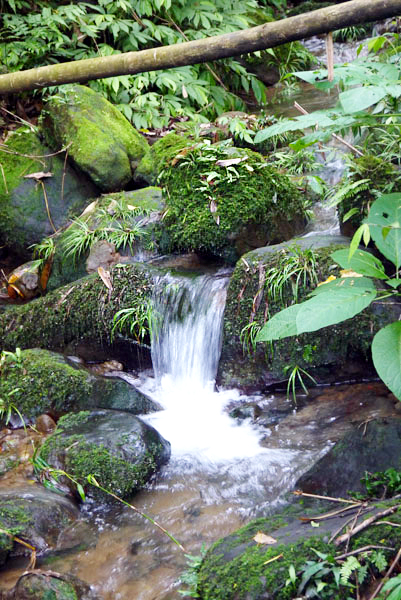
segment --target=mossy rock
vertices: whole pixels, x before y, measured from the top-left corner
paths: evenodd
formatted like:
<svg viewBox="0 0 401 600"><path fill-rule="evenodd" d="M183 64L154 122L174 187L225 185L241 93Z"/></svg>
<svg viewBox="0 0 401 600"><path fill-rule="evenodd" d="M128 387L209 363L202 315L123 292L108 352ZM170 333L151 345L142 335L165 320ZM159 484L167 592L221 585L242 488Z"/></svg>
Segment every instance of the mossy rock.
<svg viewBox="0 0 401 600"><path fill-rule="evenodd" d="M193 144L189 139L174 133L170 133L158 140L151 146L148 149L146 153L141 160L135 172L135 180L140 182L144 181L150 185L156 184L158 176L167 165L183 148L192 146Z"/></svg>
<svg viewBox="0 0 401 600"><path fill-rule="evenodd" d="M70 365L62 355L47 350L37 349L22 350L20 359L17 363L9 355L2 368L2 376L0 382L0 398L10 398L26 421L31 421L41 414L46 413L56 418L69 412L99 408L117 409L136 414L144 414L158 409L153 401L121 379L107 378L93 375L82 369L77 369Z"/></svg>
<svg viewBox="0 0 401 600"><path fill-rule="evenodd" d="M245 252L257 247L289 239L304 228L306 220L302 197L289 178L268 165L260 154L244 149L234 148L224 142L213 146L203 144L190 150L180 161L164 170L161 182L167 193L167 208L160 239L161 251L193 251L220 257L231 263Z"/></svg>
<svg viewBox="0 0 401 600"><path fill-rule="evenodd" d="M299 516L312 515L316 517L321 513L316 507L306 510L300 504L272 517L257 519L225 538L218 540L208 551L197 573L197 595L202 600L290 600L296 596L297 588L301 581L299 574L308 561L319 561L316 551L331 556L339 552L339 548L327 541L344 525L343 517L318 520L319 528L313 527L309 521L302 524L299 520ZM351 538L349 551L365 546L382 544L384 539L387 547L399 548L401 541L400 528L387 525L375 525ZM344 600L349 597L349 587L332 585L330 597L333 600ZM298 576L296 585L287 585L291 564ZM363 519L383 510L383 505L372 504L369 512L364 514ZM274 541L258 543L254 538L259 533L269 536ZM401 525L401 511L397 511L391 515L391 521ZM384 550L388 561L394 552ZM327 578L328 582L334 583L332 575Z"/></svg>
<svg viewBox="0 0 401 600"><path fill-rule="evenodd" d="M76 165L103 191L107 192L120 190L130 181L137 166L147 150L148 144L144 137L136 131L122 113L101 95L86 87L79 85L72 85L61 95L54 96L46 105L42 118L42 130L50 146L57 149L69 145L69 155Z"/></svg>
<svg viewBox="0 0 401 600"><path fill-rule="evenodd" d="M2 152L1 159L4 177L0 177L0 244L8 247L26 259L30 254L29 246L37 243L54 232L50 219L57 229L66 225L70 218L82 212L91 197L96 197L99 191L87 177L79 173L67 163L64 176L64 154L44 157L52 151L43 144L35 133L25 128L21 128L12 134L6 144L6 149L10 152ZM42 184L33 178L24 178L30 173L51 173L51 176L41 178L46 194L45 198ZM46 207L46 199L49 211L48 215Z"/></svg>
<svg viewBox="0 0 401 600"><path fill-rule="evenodd" d="M78 510L72 502L58 494L50 491L39 485L31 485L24 488L19 487L5 491L0 491L0 528L22 539L32 545L39 554L56 547L58 535L78 517ZM4 563L8 556L30 555L29 549L13 540L4 534L0 534L0 564Z"/></svg>
<svg viewBox="0 0 401 600"><path fill-rule="evenodd" d="M323 381L333 369L343 368L354 360L361 359L365 371L373 336L379 327L398 318L393 306L382 307L374 303L359 315L342 323L313 332L276 341L272 348L263 343L257 343L253 349L251 342L247 344L246 328L255 327L254 332L263 325L266 319L294 302L293 279L289 280L277 297L266 291L265 280L271 269L276 271L279 278L285 267L287 257L291 257L298 247L301 259L305 252L311 253L314 261L315 281L308 274L304 280L300 278L298 288L298 301L304 300L309 292L316 287L317 281L325 281L329 275L338 275L340 267L329 257L332 252L348 244L348 239L340 236L315 235L293 240L287 243L257 249L243 256L238 262L230 280L224 317L222 350L218 373L218 383L227 386L237 386L252 389L260 389L272 383L288 378L286 367L292 368L297 365Z"/></svg>
<svg viewBox="0 0 401 600"><path fill-rule="evenodd" d="M35 570L35 572L28 572L23 574L18 580L14 588L10 591L6 595L4 600L97 600L98 598L88 585L76 577L69 574L59 574L52 571L45 571Z"/></svg>
<svg viewBox="0 0 401 600"><path fill-rule="evenodd" d="M139 263L114 268L110 271L113 290L108 290L96 272L78 281L53 291L41 298L36 299L25 305L8 307L0 312L0 337L2 349L14 352L16 347L25 348L43 348L60 352L69 344L76 341L86 342L89 347L92 342L110 350L107 358L114 358L113 352L116 348L123 347L132 367L145 361L148 366L148 350L140 345L128 327L122 330L123 339L118 337L111 342L114 315L121 309L136 308L140 312L150 299L153 287L152 270ZM145 338L144 344L149 340Z"/></svg>
<svg viewBox="0 0 401 600"><path fill-rule="evenodd" d="M346 235L352 236L361 224L363 219L368 216L370 206L377 196L374 192L378 190L384 192L388 187L389 181L394 181L394 185L391 191L396 192L401 191L401 179L397 175L398 173L396 167L392 163L384 161L376 156L365 154L364 156L358 157L352 157L349 162L349 172L341 181L338 188L366 180L364 184L346 194L338 206L338 212L340 220L341 231ZM352 210L356 212L343 223L343 217Z"/></svg>
<svg viewBox="0 0 401 600"><path fill-rule="evenodd" d="M101 486L121 497L125 498L142 487L156 470L170 458L170 444L152 427L137 417L116 411L84 411L79 413L67 415L61 418L54 434L47 439L41 449L41 457L54 467L63 469L83 485L87 487L87 475L93 475Z"/></svg>
<svg viewBox="0 0 401 600"><path fill-rule="evenodd" d="M85 220L96 229L98 221L99 210L108 211L112 217L113 206L117 204L127 211L129 206L135 207L132 218L124 223L124 228L129 227L135 228L139 222L142 233L132 247L115 245L117 251L124 255L133 256L146 254L154 236L152 232L161 219L165 206L161 187L151 186L137 190L116 192L104 195L94 201L92 210L86 213ZM65 255L64 246L68 236L68 231L63 231L55 240L56 249L50 277L46 289L50 291L87 275L86 266L86 260L89 254L89 250L79 255ZM110 219L110 224L121 223L121 219Z"/></svg>
<svg viewBox="0 0 401 600"><path fill-rule="evenodd" d="M343 497L351 491L364 492L365 488L360 479L368 472L372 473L385 470L392 467L397 470L401 470L401 418L387 418L371 421L364 427L355 427L330 449L327 454L308 470L295 484L296 488L312 494L321 494L329 496Z"/></svg>

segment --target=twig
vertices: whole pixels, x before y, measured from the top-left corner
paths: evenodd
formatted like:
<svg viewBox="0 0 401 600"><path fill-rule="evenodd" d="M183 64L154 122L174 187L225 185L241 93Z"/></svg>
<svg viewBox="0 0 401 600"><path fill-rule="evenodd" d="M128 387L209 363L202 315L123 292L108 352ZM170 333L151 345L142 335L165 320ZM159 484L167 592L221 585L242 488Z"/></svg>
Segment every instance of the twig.
<svg viewBox="0 0 401 600"><path fill-rule="evenodd" d="M375 549L390 550L394 551L394 548L392 547L373 545L368 545L346 553L344 553L338 556L334 556L335 560L342 560L350 556L352 556L364 552Z"/></svg>
<svg viewBox="0 0 401 600"><path fill-rule="evenodd" d="M354 518L353 516L352 516L337 529L332 535L329 540L329 543L332 543L333 541L348 524L351 523Z"/></svg>
<svg viewBox="0 0 401 600"><path fill-rule="evenodd" d="M2 165L2 163L0 163L0 167L2 174L4 184L6 193L9 194L7 184L5 176L4 169Z"/></svg>
<svg viewBox="0 0 401 600"><path fill-rule="evenodd" d="M1 106L0 109L1 110L5 112L11 116L17 119L28 126L31 130L31 131L35 131L35 127L30 122L15 114L8 110L3 106Z"/></svg>
<svg viewBox="0 0 401 600"><path fill-rule="evenodd" d="M335 511L332 511L321 515L310 517L299 517L300 520L304 522L308 522L312 521L323 520L340 515L344 512L358 508L360 506L364 506L364 504L354 504L356 505L352 505L344 507ZM351 521L352 519L354 517L351 517Z"/></svg>
<svg viewBox="0 0 401 600"><path fill-rule="evenodd" d="M382 521L378 521L380 522L375 523L375 525L386 524L387 524L394 527L401 527L401 524L394 523L390 521L384 520Z"/></svg>
<svg viewBox="0 0 401 600"><path fill-rule="evenodd" d="M308 497L325 500L337 502L341 502L354 505L356 507L360 506L361 503L341 498L337 498L328 496L318 495L302 492L301 490L297 490L292 492L294 495Z"/></svg>
<svg viewBox="0 0 401 600"><path fill-rule="evenodd" d="M41 184L43 191L46 208L47 213L49 221L55 233L57 232L57 230L53 222L50 212L47 195L43 181L41 179L37 179L36 181Z"/></svg>
<svg viewBox="0 0 401 600"><path fill-rule="evenodd" d="M333 81L334 77L334 54L333 37L332 32L329 32L326 37L326 45L327 63L328 77L328 81Z"/></svg>
<svg viewBox="0 0 401 600"><path fill-rule="evenodd" d="M354 515L352 526L351 524L350 530L352 531L354 528L357 522L359 515L360 517L361 511L362 509L360 508L355 516ZM350 537L349 539L348 537L346 544L346 552L348 552L349 548Z"/></svg>
<svg viewBox="0 0 401 600"><path fill-rule="evenodd" d="M337 546L344 542L348 540L353 536L370 526L373 523L382 517L386 516L393 513L401 507L401 504L390 507L390 508L378 513L367 519L358 525L353 529L344 534L335 540L334 543Z"/></svg>
<svg viewBox="0 0 401 600"><path fill-rule="evenodd" d="M374 600L374 599L380 592L386 581L389 577L393 571L399 560L401 556L401 547L387 572L376 589L370 597L369 600Z"/></svg>
<svg viewBox="0 0 401 600"><path fill-rule="evenodd" d="M66 167L68 155L68 151L69 147L68 145L66 148L65 160L64 158L63 172L61 186L61 202L63 202L64 198L64 187L66 172Z"/></svg>
<svg viewBox="0 0 401 600"><path fill-rule="evenodd" d="M0 533L1 533L9 537L14 541L24 546L30 550L31 552L31 556L28 568L34 569L35 568L36 560L36 548L12 534L6 530L2 528L0 528Z"/></svg>
<svg viewBox="0 0 401 600"><path fill-rule="evenodd" d="M64 152L64 151L68 150L72 143L71 141L67 146L63 147L61 150L51 153L43 155L34 155L24 154L10 150L9 149L4 147L6 145L2 143L0 143L0 151L3 152L28 158L45 158L54 156Z"/></svg>
<svg viewBox="0 0 401 600"><path fill-rule="evenodd" d="M334 138L345 145L359 156L363 156L363 153L343 138L334 133L331 133L332 137ZM294 106L297 110L303 114L311 114L307 111L297 102L294 102Z"/></svg>

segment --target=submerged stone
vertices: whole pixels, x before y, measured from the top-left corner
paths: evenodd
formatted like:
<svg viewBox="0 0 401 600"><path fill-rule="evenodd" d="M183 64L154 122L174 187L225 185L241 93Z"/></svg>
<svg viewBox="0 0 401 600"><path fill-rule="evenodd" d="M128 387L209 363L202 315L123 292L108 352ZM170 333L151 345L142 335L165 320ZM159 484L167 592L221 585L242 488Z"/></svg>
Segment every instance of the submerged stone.
<svg viewBox="0 0 401 600"><path fill-rule="evenodd" d="M69 145L69 155L74 162L103 191L107 192L120 190L130 181L137 166L147 149L148 145L144 137L136 131L122 113L100 94L85 86L73 85L68 90L63 98L55 97L48 102L42 121L43 132L49 144L57 149Z"/></svg>
<svg viewBox="0 0 401 600"><path fill-rule="evenodd" d="M90 586L85 583L76 577L69 574L60 574L53 571L47 571L35 570L35 572L28 572L23 574L18 580L14 588L4 595L4 600L100 600L96 594L91 590Z"/></svg>
<svg viewBox="0 0 401 600"><path fill-rule="evenodd" d="M0 528L22 539L35 548L37 553L42 553L56 547L59 534L62 530L70 525L77 518L78 510L72 502L59 494L50 491L41 486L32 484L22 488L18 487L5 491L0 491ZM27 547L15 541L4 533L0 533L0 564L4 563L8 557L26 555L31 553Z"/></svg>
<svg viewBox="0 0 401 600"><path fill-rule="evenodd" d="M104 410L90 412L86 411L68 415L60 419L56 432L46 440L41 450L41 457L55 468L61 468L87 487L87 475L94 475L100 485L118 496L125 498L142 487L159 467L168 461L170 454L170 444L152 427L137 417L121 412Z"/></svg>

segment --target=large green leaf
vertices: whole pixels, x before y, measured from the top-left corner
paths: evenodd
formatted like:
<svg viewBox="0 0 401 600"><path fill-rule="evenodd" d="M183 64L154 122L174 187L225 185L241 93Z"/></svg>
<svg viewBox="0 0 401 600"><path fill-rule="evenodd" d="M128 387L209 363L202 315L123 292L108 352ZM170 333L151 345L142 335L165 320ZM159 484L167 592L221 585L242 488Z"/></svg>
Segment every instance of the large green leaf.
<svg viewBox="0 0 401 600"><path fill-rule="evenodd" d="M394 394L397 398L401 400L401 321L396 321L380 330L375 336L372 343L372 354L374 365L378 374L385 384Z"/></svg>
<svg viewBox="0 0 401 600"><path fill-rule="evenodd" d="M349 260L349 249L345 249L341 250L338 250L330 255L343 269L349 269L366 276L382 279L386 279L389 277L385 274L383 265L381 261L368 252L361 250L357 250Z"/></svg>
<svg viewBox="0 0 401 600"><path fill-rule="evenodd" d="M354 113L365 109L375 104L387 95L386 91L382 86L376 85L372 85L352 89L342 92L339 96L340 101L344 111L347 113Z"/></svg>
<svg viewBox="0 0 401 600"><path fill-rule="evenodd" d="M372 204L368 217L363 221L369 224L371 236L380 252L396 266L397 271L401 263L401 193L384 194Z"/></svg>
<svg viewBox="0 0 401 600"><path fill-rule="evenodd" d="M296 323L296 316L302 305L303 304L295 304L277 313L270 319L267 322L259 332L256 337L256 341L269 341L276 340L295 335L297 334Z"/></svg>
<svg viewBox="0 0 401 600"><path fill-rule="evenodd" d="M327 290L327 293L319 293L306 302L302 303L296 318L296 323L297 333L308 332L339 323L356 315L369 305L376 298L376 289L367 290L357 285L352 286L346 283L341 286L339 286L334 290ZM345 282L352 278L346 278L342 280Z"/></svg>

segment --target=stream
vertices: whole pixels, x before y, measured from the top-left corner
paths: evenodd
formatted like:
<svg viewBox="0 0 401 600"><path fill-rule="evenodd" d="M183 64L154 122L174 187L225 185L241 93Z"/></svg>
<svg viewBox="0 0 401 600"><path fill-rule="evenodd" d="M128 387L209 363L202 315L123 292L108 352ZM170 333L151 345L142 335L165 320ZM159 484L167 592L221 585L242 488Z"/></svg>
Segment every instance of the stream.
<svg viewBox="0 0 401 600"><path fill-rule="evenodd" d="M352 407L333 417L333 397L327 404L327 410L316 411L314 419L302 415L303 407L296 407L283 395L245 397L237 390L215 390L215 380L220 352L222 323L229 272L222 270L215 273L172 275L161 276L157 283L155 297L156 324L152 344L153 373L141 373L139 386L136 376L131 377L138 387L162 406L163 410L142 417L171 442L172 455L170 460L146 487L131 499L135 506L155 519L181 542L188 554L196 555L220 537L227 535L253 518L268 515L285 501L285 495L299 478L332 444L343 431L346 423L352 419L351 409L358 413L364 404L364 392L342 387L338 395L353 395ZM125 506L117 504L99 506L88 501L84 504L76 530L81 526L84 533L77 536L85 543L83 548L53 554L48 562L45 556L37 566L54 571L72 573L91 585L103 600L177 600L180 596L180 575L186 567L186 558L180 549L156 527ZM239 420L231 417L227 406L260 405L264 411L274 410L282 416L268 427L261 419L248 416ZM337 224L322 206L316 208L317 230L337 232ZM11 588L26 564L17 563L1 575L4 588ZM388 408L380 400L365 409L364 417L374 416ZM325 401L318 395L314 401L321 408ZM334 173L342 167L334 164ZM316 107L309 103L307 109Z"/></svg>

